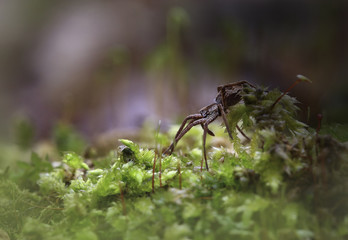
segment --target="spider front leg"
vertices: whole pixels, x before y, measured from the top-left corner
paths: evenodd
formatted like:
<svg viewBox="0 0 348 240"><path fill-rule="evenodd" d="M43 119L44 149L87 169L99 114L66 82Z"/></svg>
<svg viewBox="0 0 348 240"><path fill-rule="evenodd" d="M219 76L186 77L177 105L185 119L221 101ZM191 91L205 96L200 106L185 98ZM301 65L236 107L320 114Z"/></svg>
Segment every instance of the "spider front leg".
<svg viewBox="0 0 348 240"><path fill-rule="evenodd" d="M233 138L231 130L230 130L226 115L221 104L218 104L219 109L225 125L230 138L233 140ZM249 141L251 141L251 139L244 133L240 127L236 124L236 127L239 132Z"/></svg>
<svg viewBox="0 0 348 240"><path fill-rule="evenodd" d="M181 132L186 124L188 120L192 119L189 124L198 119L201 119L202 117L202 115L200 114L191 114L193 115L188 115L184 120L181 125L175 136L176 139L177 137Z"/></svg>
<svg viewBox="0 0 348 240"><path fill-rule="evenodd" d="M236 123L236 127L241 134L246 138L249 143L251 140L241 129Z"/></svg>
<svg viewBox="0 0 348 240"><path fill-rule="evenodd" d="M200 119L194 120L190 122L189 123L185 128L183 128L185 125L187 120L189 120L189 118L188 117L191 117L199 114L196 114L188 116L185 120L179 129L172 144L162 153L167 154L169 154L170 155L173 151L177 143L192 127L203 123L207 120L202 117L204 116L199 115L200 117Z"/></svg>
<svg viewBox="0 0 348 240"><path fill-rule="evenodd" d="M230 138L233 140L233 138L231 130L230 130L226 115L224 111L224 109L222 105L221 104L217 104L218 107L221 115L223 119L224 123L226 127L226 129L228 133Z"/></svg>
<svg viewBox="0 0 348 240"><path fill-rule="evenodd" d="M212 136L216 136L215 135L208 127L207 129L207 133ZM182 130L179 129L175 137L177 137L179 135L179 131L183 130L181 129ZM194 119L190 121L189 124L195 121L197 119ZM203 124L202 123L201 126L203 130L204 128Z"/></svg>
<svg viewBox="0 0 348 240"><path fill-rule="evenodd" d="M208 129L208 125L215 120L218 116L219 115L215 115L215 116L205 119L205 121L203 125L203 131L204 129L203 136L203 143L202 141L203 147L203 154L204 158L207 171L209 171L208 163L207 162L206 149L205 145L206 147L206 136L209 130ZM202 160L203 162L203 159Z"/></svg>
<svg viewBox="0 0 348 240"><path fill-rule="evenodd" d="M207 133L212 136L216 136L215 135L208 127L207 129ZM204 126L202 122L201 126L204 131ZM191 120L189 124L195 121L194 119L192 120Z"/></svg>
<svg viewBox="0 0 348 240"><path fill-rule="evenodd" d="M203 117L202 116L201 114L191 114L193 115L188 115L184 120L181 125L174 138L174 140L172 144L162 153L166 154L170 154L169 155L173 152L175 145L177 141L176 140L177 138L180 134L184 128L188 120L193 119L189 122L188 126L189 125L194 121Z"/></svg>

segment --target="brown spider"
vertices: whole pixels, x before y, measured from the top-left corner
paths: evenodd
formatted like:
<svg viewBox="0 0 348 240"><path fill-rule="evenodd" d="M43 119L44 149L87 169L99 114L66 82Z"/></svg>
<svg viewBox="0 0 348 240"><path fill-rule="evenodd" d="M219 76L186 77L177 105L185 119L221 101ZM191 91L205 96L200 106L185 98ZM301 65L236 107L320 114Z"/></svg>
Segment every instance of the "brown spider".
<svg viewBox="0 0 348 240"><path fill-rule="evenodd" d="M208 125L221 115L225 125L230 138L233 139L227 120L226 115L228 108L236 104L241 101L241 97L240 93L243 88L243 85L246 84L254 88L255 86L246 81L240 81L238 82L219 86L217 89L218 93L215 99L215 103L209 105L201 109L198 114L188 115L184 120L176 134L173 142L164 152L164 154L172 154L176 144L192 127L197 125L201 125L204 131L203 134L203 153L205 161L206 169L209 170L207 161L205 143L206 145L206 137L207 133L212 136L215 136L213 132L208 128ZM250 140L237 125L237 128L246 139ZM185 126L188 120L189 122L185 128Z"/></svg>

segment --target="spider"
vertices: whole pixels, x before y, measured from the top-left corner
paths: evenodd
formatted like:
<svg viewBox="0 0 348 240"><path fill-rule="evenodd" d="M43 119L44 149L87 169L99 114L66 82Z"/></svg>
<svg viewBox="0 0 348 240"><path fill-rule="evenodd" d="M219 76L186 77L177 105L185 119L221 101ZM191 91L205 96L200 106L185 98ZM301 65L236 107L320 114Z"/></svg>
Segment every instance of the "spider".
<svg viewBox="0 0 348 240"><path fill-rule="evenodd" d="M209 171L207 160L206 151L205 144L206 146L206 137L207 133L212 136L215 136L213 132L207 126L221 115L227 131L230 138L233 139L232 135L226 116L226 114L229 108L230 107L240 102L242 98L240 93L243 88L245 84L255 88L257 87L246 81L241 81L219 86L218 86L217 90L218 92L214 103L202 108L198 114L189 115L185 118L176 134L174 139L172 143L164 152L164 154L172 154L177 143L193 126L200 125L203 129L203 152L206 168ZM239 127L237 124L238 131L247 139L250 140Z"/></svg>

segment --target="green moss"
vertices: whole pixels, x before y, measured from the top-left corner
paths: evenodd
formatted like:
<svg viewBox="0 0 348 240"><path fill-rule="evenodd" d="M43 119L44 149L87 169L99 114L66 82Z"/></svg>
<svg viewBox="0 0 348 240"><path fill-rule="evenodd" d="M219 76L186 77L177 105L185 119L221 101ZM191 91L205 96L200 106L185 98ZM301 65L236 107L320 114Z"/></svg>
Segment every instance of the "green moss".
<svg viewBox="0 0 348 240"><path fill-rule="evenodd" d="M227 134L221 126L212 124L208 127L227 144L223 147L211 147L211 136L207 140L209 172L201 168L202 158L202 131L200 127L194 128L181 140L171 156L159 156L158 143L169 143L179 127L173 126L168 135L155 133L155 146L143 147L129 140L120 140L123 146L104 157L98 157L86 160L81 154L81 141L74 142L75 131L64 128L56 139L56 149L65 150L59 163L53 164L33 153L30 162L1 170L0 195L0 229L14 239L175 239L346 239L348 235L348 184L348 154L347 145L327 135L319 135L296 119L296 99L286 95L272 109L272 104L280 95L281 91L249 88L241 92L244 101L232 107L228 117L235 138L230 146ZM250 142L243 141L235 130L237 123L250 138Z"/></svg>

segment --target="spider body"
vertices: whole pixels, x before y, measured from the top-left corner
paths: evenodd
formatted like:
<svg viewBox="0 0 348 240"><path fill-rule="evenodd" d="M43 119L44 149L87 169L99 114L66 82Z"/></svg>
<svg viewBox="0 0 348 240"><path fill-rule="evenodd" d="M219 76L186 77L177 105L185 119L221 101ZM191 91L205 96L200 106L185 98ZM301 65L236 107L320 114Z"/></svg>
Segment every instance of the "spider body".
<svg viewBox="0 0 348 240"><path fill-rule="evenodd" d="M212 136L214 136L214 134L208 127L209 124L219 117L222 116L225 126L230 138L233 139L226 117L226 115L228 108L238 103L242 100L240 93L243 88L244 84L248 85L255 88L255 86L251 84L246 81L241 81L239 82L233 83L220 86L217 89L218 93L214 100L214 103L202 108L199 112L199 114L188 115L184 120L176 134L172 144L164 151L164 154L171 154L173 151L177 143L192 127L197 125L201 125L203 129L203 153L205 161L206 169L209 170L207 161L205 144L206 142L206 137L207 133ZM241 132L243 136L250 140L242 131L237 125L237 129Z"/></svg>
<svg viewBox="0 0 348 240"><path fill-rule="evenodd" d="M218 87L218 94L215 99L216 104L220 104L224 107L224 111L228 110L229 107L234 105L240 102L242 98L240 94L242 87L240 86L235 86L228 88L224 86L228 86L229 85L226 85Z"/></svg>

